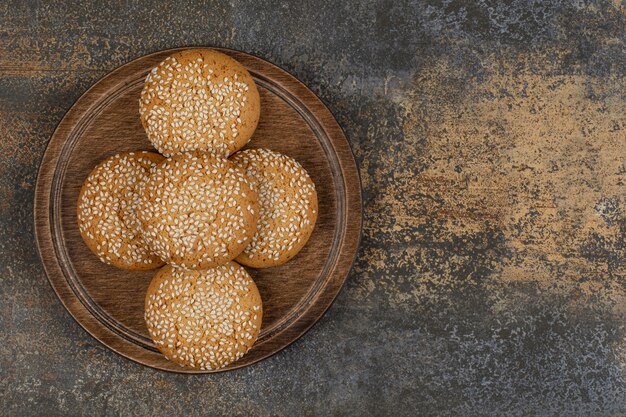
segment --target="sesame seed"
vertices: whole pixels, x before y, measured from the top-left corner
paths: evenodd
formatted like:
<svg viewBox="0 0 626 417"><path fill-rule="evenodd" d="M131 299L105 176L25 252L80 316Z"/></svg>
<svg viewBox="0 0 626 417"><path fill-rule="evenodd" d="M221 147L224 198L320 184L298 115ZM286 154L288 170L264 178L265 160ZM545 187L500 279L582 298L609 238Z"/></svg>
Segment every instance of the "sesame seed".
<svg viewBox="0 0 626 417"><path fill-rule="evenodd" d="M122 268L139 268L141 264L159 267L164 263L146 247L137 213L138 205L138 190L141 184L148 179L149 173L163 158L152 152L128 152L118 154L100 163L89 175L84 184L79 197L77 212L79 231L102 262ZM89 241L97 243L91 247Z"/></svg>
<svg viewBox="0 0 626 417"><path fill-rule="evenodd" d="M261 300L256 286L244 268L231 262L219 267L200 271L192 271L166 266L155 276L154 281L150 286L146 300L145 320L150 334L154 342L167 358L181 364L202 369L219 369L237 360L250 349L259 334L262 314Z"/></svg>
<svg viewBox="0 0 626 417"><path fill-rule="evenodd" d="M301 165L292 158L266 149L248 149L235 154L231 159L237 166L245 170L246 174L259 195L260 217L256 232L238 260L245 264L245 258L253 259L255 258L267 261L272 265L278 265L290 258L302 248L310 236L317 216L317 196L314 183Z"/></svg>
<svg viewBox="0 0 626 417"><path fill-rule="evenodd" d="M249 83L254 83L244 67L235 63L227 70L215 63L216 55L228 60L221 53L210 51L192 61L187 61L183 52L167 58L151 71L146 80L139 103L143 123L148 137L155 147L165 156L196 149L216 151L226 156L244 145L254 129L258 115L252 117L250 135L238 142L235 140L246 125L240 116L244 113L245 101L259 95L256 89L251 89ZM211 74L219 70L233 75L216 78ZM249 109L247 114L250 115L253 109ZM244 82L244 78L250 81Z"/></svg>
<svg viewBox="0 0 626 417"><path fill-rule="evenodd" d="M258 202L257 195L245 174L226 159L204 152L197 151L175 155L152 171L149 179L139 193L140 203L139 218L142 222L145 238L153 252L169 263L173 262L192 269L213 267L233 259L247 244L258 221L258 216L239 208L248 206L257 208ZM240 192L245 191L246 197Z"/></svg>

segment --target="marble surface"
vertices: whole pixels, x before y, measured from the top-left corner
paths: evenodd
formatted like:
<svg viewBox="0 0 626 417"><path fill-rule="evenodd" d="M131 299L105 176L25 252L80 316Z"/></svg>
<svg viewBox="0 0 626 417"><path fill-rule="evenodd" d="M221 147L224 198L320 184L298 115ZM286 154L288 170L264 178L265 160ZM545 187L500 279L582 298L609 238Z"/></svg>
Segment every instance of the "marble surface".
<svg viewBox="0 0 626 417"><path fill-rule="evenodd" d="M10 416L159 415L557 416L617 416L626 414L626 53L625 46L626 4L622 1L350 1L197 2L7 1L0 3L0 340L0 414ZM251 52L286 69L307 84L331 109L348 136L360 168L364 198L364 236L356 264L335 304L308 334L277 355L243 370L210 376L175 375L149 369L118 356L90 337L66 312L48 284L36 251L33 230L33 195L38 165L54 128L75 100L91 85L114 68L141 55L166 48L193 45L221 46Z"/></svg>

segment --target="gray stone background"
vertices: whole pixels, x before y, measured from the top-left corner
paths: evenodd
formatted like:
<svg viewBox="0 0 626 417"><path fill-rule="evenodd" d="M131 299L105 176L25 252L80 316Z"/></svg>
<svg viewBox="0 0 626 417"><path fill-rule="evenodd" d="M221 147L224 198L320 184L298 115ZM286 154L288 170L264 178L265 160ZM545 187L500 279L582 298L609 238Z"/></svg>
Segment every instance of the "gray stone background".
<svg viewBox="0 0 626 417"><path fill-rule="evenodd" d="M626 241L626 104L625 2L621 1L335 1L296 1L211 2L3 1L0 5L0 358L0 414L9 416L140 415L258 415L617 416L626 414ZM359 163L364 195L364 231L357 262L335 304L313 329L290 347L263 362L235 372L206 376L174 375L146 368L116 355L87 335L63 308L48 284L35 248L33 228L33 195L37 169L48 139L66 111L85 90L112 69L139 56L166 48L195 45L229 47L256 54L286 69L307 84L327 104L345 130Z"/></svg>

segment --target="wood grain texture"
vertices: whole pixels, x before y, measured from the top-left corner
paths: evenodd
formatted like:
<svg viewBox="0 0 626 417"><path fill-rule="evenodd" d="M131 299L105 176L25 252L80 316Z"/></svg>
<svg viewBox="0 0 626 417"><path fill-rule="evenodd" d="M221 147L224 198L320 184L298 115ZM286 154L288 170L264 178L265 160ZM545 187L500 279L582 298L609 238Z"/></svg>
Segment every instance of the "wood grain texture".
<svg viewBox="0 0 626 417"><path fill-rule="evenodd" d="M101 263L83 244L76 222L76 203L80 186L92 168L103 159L118 152L134 150L153 150L141 126L138 111L139 94L148 71L175 50L167 50L142 57L117 69L98 82L80 98L61 121L47 147L37 179L34 214L38 247L49 279L58 296L75 319L93 336L119 354L143 364L168 371L199 373L208 372L182 368L166 360L156 349L148 336L143 318L144 294L155 271L137 272L123 271ZM281 350L305 333L323 314L339 292L352 265L359 242L361 226L361 195L357 168L348 143L340 127L324 104L304 85L288 73L261 59L241 52L221 50L243 63L252 74L260 90L262 110L259 125L248 147L266 147L293 157L303 165L316 184L319 201L319 217L311 239L298 256L283 266L261 270L249 270L260 290L264 304L263 326L257 343L245 357L223 370L233 369L252 364Z"/></svg>

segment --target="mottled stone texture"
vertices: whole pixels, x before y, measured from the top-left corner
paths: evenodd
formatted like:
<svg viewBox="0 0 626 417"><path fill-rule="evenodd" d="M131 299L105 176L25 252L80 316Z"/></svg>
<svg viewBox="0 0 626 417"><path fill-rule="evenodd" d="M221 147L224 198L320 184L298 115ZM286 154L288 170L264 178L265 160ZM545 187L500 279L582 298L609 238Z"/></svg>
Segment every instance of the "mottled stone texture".
<svg viewBox="0 0 626 417"><path fill-rule="evenodd" d="M295 2L175 2L140 6L132 2L77 2L3 1L0 6L0 408L2 415L262 415L618 416L626 414L626 98L625 3L618 1L425 1L335 2L326 0ZM341 295L323 319L303 338L269 360L236 372L207 376L174 375L142 367L109 351L85 333L62 307L47 282L35 249L32 216L37 167L52 130L75 100L93 83L117 66L149 52L184 45L212 45L245 50L282 66L306 83L328 105L345 130L360 166L364 197L363 240L356 264Z"/></svg>

